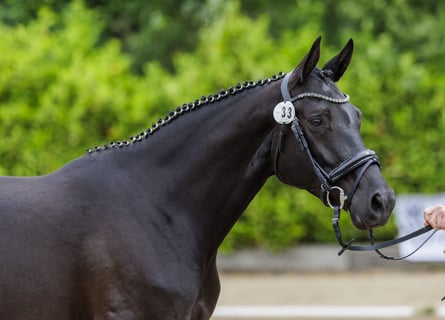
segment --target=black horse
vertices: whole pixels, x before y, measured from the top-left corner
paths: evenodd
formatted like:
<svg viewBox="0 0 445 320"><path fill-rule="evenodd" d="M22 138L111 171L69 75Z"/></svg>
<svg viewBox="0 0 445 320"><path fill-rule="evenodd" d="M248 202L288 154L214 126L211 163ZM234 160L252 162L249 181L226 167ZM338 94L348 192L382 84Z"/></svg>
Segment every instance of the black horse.
<svg viewBox="0 0 445 320"><path fill-rule="evenodd" d="M121 319L209 319L216 304L220 288L215 261L218 247L246 207L268 178L275 174L283 182L306 190L330 203L340 201L328 194L335 188L355 191L347 205L353 222L360 230L386 224L394 204L394 195L382 176L378 165L369 165L366 170L360 170L362 163L356 162L337 182L332 190L320 187L320 172L328 172L351 161L358 154L374 154L365 148L359 133L361 113L334 84L348 68L353 49L352 41L321 69L315 67L319 58L319 38L301 62L286 78L282 73L270 79L244 83L179 107L150 128L126 141L117 142L95 148L51 174L35 177L0 177L0 319L40 320ZM300 149L301 137L294 133L299 128L306 138ZM304 151L305 143L313 158Z"/></svg>

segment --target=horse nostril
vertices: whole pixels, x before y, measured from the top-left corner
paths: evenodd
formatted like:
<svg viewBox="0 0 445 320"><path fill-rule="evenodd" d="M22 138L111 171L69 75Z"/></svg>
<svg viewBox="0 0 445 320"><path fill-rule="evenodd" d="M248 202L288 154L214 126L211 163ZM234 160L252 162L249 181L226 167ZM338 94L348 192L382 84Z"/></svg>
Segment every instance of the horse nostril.
<svg viewBox="0 0 445 320"><path fill-rule="evenodd" d="M380 193L376 193L371 199L371 208L372 212L378 213L379 212L385 212L385 207L382 195Z"/></svg>
<svg viewBox="0 0 445 320"><path fill-rule="evenodd" d="M380 225L384 225L387 221L394 206L395 202L395 198L394 194L392 191L388 192L376 192L371 198L369 205L369 210L372 217L371 220L373 220L376 226Z"/></svg>

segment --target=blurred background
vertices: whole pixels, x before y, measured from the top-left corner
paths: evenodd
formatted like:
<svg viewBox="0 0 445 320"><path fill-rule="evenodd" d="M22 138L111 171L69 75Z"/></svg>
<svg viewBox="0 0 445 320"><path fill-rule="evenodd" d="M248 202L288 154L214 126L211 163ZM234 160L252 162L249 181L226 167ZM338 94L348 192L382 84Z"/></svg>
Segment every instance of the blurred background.
<svg viewBox="0 0 445 320"><path fill-rule="evenodd" d="M83 154L87 148L128 137L147 127L170 109L239 82L267 78L281 71L288 72L296 66L317 36L323 36L320 66L339 51L351 37L355 43L355 50L350 67L338 85L363 112L362 135L368 147L375 150L380 158L384 175L397 194L434 194L445 190L445 150L443 137L445 133L445 2L430 0L367 1L363 0L307 0L285 1L249 0L242 1L222 0L143 0L122 1L118 0L36 0L32 1L0 0L0 175L38 175L47 173ZM327 244L336 242L330 227L331 211L308 193L283 186L273 177L257 196L224 242L222 251L232 253L245 248L259 248L280 253L300 244ZM386 240L397 236L397 228L393 220L376 234L379 240ZM345 216L341 223L346 238L364 239L366 235L356 231Z"/></svg>

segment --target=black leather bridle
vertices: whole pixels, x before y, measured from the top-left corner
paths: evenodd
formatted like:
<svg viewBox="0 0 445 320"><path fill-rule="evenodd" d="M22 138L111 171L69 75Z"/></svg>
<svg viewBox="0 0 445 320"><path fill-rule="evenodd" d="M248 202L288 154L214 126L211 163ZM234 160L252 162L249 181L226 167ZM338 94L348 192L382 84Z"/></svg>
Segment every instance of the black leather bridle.
<svg viewBox="0 0 445 320"><path fill-rule="evenodd" d="M416 249L408 255L402 257L396 258L388 256L382 253L380 249L388 247L418 236L432 230L431 226L427 226L402 237L392 240L377 244L374 243L374 237L372 229L368 229L368 235L371 245L352 245L354 238L347 242L343 241L339 223L341 210L342 209L348 210L353 196L358 187L361 180L368 168L372 165L380 166L378 158L375 152L369 149L362 150L356 153L341 163L335 168L329 172L324 169L313 156L311 152L298 118L295 113L284 123L280 122L280 127L279 140L276 148L274 160L274 173L278 175L278 160L283 144L287 124L291 123L291 128L294 135L299 142L300 147L306 154L311 162L313 169L321 184L321 199L325 205L333 208L334 212L332 224L337 241L342 248L337 254L340 255L347 250L356 251L376 251L382 258L392 260L401 260L410 256L416 252L435 234L436 230ZM281 85L281 93L284 101L278 105L285 107L291 103L293 108L293 102L308 97L325 100L331 103L338 104L347 103L350 97L346 95L341 99L336 99L316 93L308 92L292 97L288 87L289 78L292 73L290 71L283 79ZM350 173L359 168L360 169L347 195L341 187L334 184ZM334 193L338 195L338 199L334 201L330 198Z"/></svg>

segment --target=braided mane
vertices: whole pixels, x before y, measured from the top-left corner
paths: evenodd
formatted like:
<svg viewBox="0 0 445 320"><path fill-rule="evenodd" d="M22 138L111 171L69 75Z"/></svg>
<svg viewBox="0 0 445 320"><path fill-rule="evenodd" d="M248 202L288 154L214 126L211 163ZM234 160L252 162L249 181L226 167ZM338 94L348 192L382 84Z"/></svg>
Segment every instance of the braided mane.
<svg viewBox="0 0 445 320"><path fill-rule="evenodd" d="M159 118L157 122L152 122L152 126L133 136L126 140L113 142L100 146L96 145L93 149L87 148L87 153L99 152L115 148L122 148L142 141L150 137L155 132L183 114L209 104L222 100L230 95L234 95L247 89L268 84L284 77L285 73L279 71L278 75L272 75L272 77L263 80L253 81L248 81L241 83L239 83L226 89L221 89L220 91L208 96L203 96L199 99L197 99L192 102L178 106L174 109L171 109L163 118Z"/></svg>

